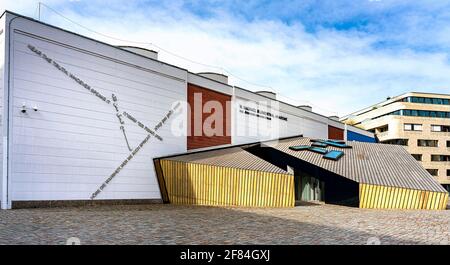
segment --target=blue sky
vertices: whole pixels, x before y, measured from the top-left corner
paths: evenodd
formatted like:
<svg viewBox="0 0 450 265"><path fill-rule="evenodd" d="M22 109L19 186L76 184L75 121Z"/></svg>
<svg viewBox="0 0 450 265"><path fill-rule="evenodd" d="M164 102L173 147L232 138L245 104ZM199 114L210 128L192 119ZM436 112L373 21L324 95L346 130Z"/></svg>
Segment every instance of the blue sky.
<svg viewBox="0 0 450 265"><path fill-rule="evenodd" d="M207 71L217 71L229 74L231 83L253 90L263 90L272 89L279 93L279 98L294 104L311 104L314 110L325 115L344 115L392 96L411 91L450 93L450 1L389 1L385 0L273 1L176 1L155 1L48 0L43 2L68 17L89 28L113 37L154 44L143 44L137 45L160 51L160 60L186 68L194 72ZM113 44L132 44L101 36L68 22L43 6L41 20ZM6 9L37 18L37 0L7 0L0 3L0 9ZM173 55L174 53L202 64L198 64Z"/></svg>

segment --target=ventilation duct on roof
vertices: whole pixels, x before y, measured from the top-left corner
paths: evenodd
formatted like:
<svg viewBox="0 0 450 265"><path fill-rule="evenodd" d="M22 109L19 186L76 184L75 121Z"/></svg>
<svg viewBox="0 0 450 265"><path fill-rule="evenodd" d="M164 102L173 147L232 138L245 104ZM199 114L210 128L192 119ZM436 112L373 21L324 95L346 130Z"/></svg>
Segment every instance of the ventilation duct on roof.
<svg viewBox="0 0 450 265"><path fill-rule="evenodd" d="M228 76L219 73L209 72L200 72L202 73L197 73L198 75L217 81L226 84L228 84Z"/></svg>
<svg viewBox="0 0 450 265"><path fill-rule="evenodd" d="M276 93L269 91L257 91L256 93L260 95L262 95L269 98L276 100Z"/></svg>
<svg viewBox="0 0 450 265"><path fill-rule="evenodd" d="M312 106L306 105L301 105L296 107L298 108L312 112Z"/></svg>
<svg viewBox="0 0 450 265"><path fill-rule="evenodd" d="M328 118L332 120L339 121L339 117L337 116L329 116Z"/></svg>
<svg viewBox="0 0 450 265"><path fill-rule="evenodd" d="M118 46L118 47L123 49L143 56L149 58L156 60L158 60L158 52L151 50L143 48L131 46Z"/></svg>

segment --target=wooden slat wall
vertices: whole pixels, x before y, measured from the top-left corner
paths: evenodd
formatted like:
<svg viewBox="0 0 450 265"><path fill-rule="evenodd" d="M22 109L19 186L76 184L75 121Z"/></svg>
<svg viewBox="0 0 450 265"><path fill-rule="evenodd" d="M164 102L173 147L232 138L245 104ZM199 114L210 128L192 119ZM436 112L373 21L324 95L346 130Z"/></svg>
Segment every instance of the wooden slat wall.
<svg viewBox="0 0 450 265"><path fill-rule="evenodd" d="M417 209L440 210L446 209L448 198L448 193L444 192L439 192L423 191L410 189L364 184L360 184L360 189L359 193L360 197L360 208L385 209Z"/></svg>
<svg viewBox="0 0 450 265"><path fill-rule="evenodd" d="M264 172L223 167L166 160L160 161L170 202L176 204L190 204L203 205L226 206L263 207L293 207L295 203L294 192L294 179L292 175Z"/></svg>

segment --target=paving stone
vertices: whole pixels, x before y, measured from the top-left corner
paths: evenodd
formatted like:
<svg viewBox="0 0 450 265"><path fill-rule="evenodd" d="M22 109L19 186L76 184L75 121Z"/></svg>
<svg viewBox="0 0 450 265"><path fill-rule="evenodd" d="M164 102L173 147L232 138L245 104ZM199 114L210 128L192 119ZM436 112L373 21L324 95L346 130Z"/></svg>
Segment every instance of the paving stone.
<svg viewBox="0 0 450 265"><path fill-rule="evenodd" d="M81 244L369 244L450 244L450 211L378 210L361 209L330 205L299 206L294 208L249 208L211 207L171 205L152 205L118 206L95 206L37 209L23 209L0 211L0 244L66 244L68 238L75 237L80 239Z"/></svg>

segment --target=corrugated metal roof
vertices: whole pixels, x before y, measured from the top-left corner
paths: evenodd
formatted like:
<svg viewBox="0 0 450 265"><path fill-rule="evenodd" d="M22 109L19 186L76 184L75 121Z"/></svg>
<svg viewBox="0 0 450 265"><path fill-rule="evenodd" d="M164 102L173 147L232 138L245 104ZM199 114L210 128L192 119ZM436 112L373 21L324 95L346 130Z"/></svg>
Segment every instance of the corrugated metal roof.
<svg viewBox="0 0 450 265"><path fill-rule="evenodd" d="M305 150L301 151L294 151L289 149L290 146L303 145L311 145L310 138L296 137L276 141L272 141L264 142L263 144L285 153L306 162L314 165L341 176L360 183L412 189L442 192L447 192L422 166L419 162L414 159L402 146L383 144L359 142L351 141L345 143L353 148L326 147L327 150L339 150L345 153L338 161L324 159L322 154L317 153ZM244 169L278 173L287 174L286 171L246 151L244 147L232 147L200 152L165 158L162 159Z"/></svg>
<svg viewBox="0 0 450 265"><path fill-rule="evenodd" d="M394 145L358 142L345 142L353 148L344 149L330 146L325 149L330 150L339 150L344 152L344 156L336 161L324 159L323 155L309 151L294 151L289 149L290 146L303 145L310 145L310 138L296 137L298 138L287 139L264 143L273 148L288 154L292 156L359 183L397 187L412 189L445 192L445 189L408 153L404 147Z"/></svg>
<svg viewBox="0 0 450 265"><path fill-rule="evenodd" d="M185 162L227 167L268 172L284 174L288 174L286 171L246 151L240 147L231 147L229 148L221 149L201 152L166 158L161 158L164 160L180 161Z"/></svg>

